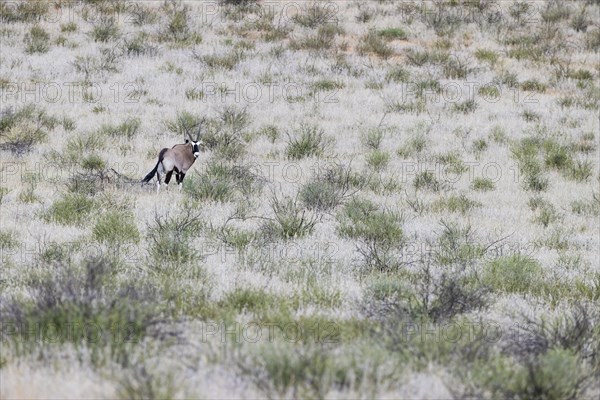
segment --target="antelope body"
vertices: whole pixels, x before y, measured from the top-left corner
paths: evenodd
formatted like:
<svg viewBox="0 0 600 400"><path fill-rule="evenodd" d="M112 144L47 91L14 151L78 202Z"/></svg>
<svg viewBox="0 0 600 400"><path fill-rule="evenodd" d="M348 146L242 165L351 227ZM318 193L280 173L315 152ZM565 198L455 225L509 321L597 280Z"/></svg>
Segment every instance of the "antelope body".
<svg viewBox="0 0 600 400"><path fill-rule="evenodd" d="M168 185L173 173L176 172L176 181L180 190L185 175L200 155L200 130L195 141L188 132L189 141L187 138L185 144L178 144L170 148L164 148L159 152L158 161L153 170L148 173L143 179L142 182L146 183L150 181L156 173L157 179L157 193L159 192L161 184L161 174L165 174L165 184Z"/></svg>

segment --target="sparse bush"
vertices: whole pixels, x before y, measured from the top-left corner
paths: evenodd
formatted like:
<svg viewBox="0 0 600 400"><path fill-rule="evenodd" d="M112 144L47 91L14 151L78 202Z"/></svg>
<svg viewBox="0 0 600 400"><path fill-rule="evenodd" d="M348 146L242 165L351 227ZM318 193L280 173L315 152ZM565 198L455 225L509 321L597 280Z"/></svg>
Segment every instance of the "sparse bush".
<svg viewBox="0 0 600 400"><path fill-rule="evenodd" d="M568 166L568 170L565 173L566 176L571 178L578 182L584 182L588 180L592 176L593 166L592 162L588 160L576 160Z"/></svg>
<svg viewBox="0 0 600 400"><path fill-rule="evenodd" d="M167 214L163 216L156 214L154 218L154 223L149 225L147 234L149 242L148 251L154 269L160 271L166 271L175 269L182 265L186 265L194 261L200 255L191 242L200 232L203 226L201 215L196 211L190 208L186 208L173 216Z"/></svg>
<svg viewBox="0 0 600 400"><path fill-rule="evenodd" d="M445 77L449 79L466 79L468 74L472 69L468 66L471 65L471 61L467 59L454 55L446 60L443 64L443 72Z"/></svg>
<svg viewBox="0 0 600 400"><path fill-rule="evenodd" d="M50 4L46 2L34 0L27 0L13 3L5 2L0 3L0 21L11 23L16 22L29 22L38 21L48 13Z"/></svg>
<svg viewBox="0 0 600 400"><path fill-rule="evenodd" d="M21 243L18 239L18 235L12 231L0 231L0 251L3 251L15 249Z"/></svg>
<svg viewBox="0 0 600 400"><path fill-rule="evenodd" d="M140 234L135 223L133 215L127 212L110 211L100 216L92 230L92 232L94 239L101 243L104 243L111 246L118 246L122 244L138 243L140 239Z"/></svg>
<svg viewBox="0 0 600 400"><path fill-rule="evenodd" d="M63 225L75 225L79 226L83 225L89 221L89 217L95 209L96 207L94 200L84 195L78 194L67 194L54 202L44 215L44 217L47 221L56 222Z"/></svg>
<svg viewBox="0 0 600 400"><path fill-rule="evenodd" d="M577 200L571 203L571 209L573 213L580 215L592 216L596 216L600 215L600 196L598 193L594 193L591 199L587 200Z"/></svg>
<svg viewBox="0 0 600 400"><path fill-rule="evenodd" d="M539 289L542 277L542 270L540 264L534 259L527 256L517 254L509 256L504 256L490 262L486 266L482 275L482 282L488 286L499 292L524 294L535 293Z"/></svg>
<svg viewBox="0 0 600 400"><path fill-rule="evenodd" d="M23 107L16 111L11 108L9 108L0 114L0 149L7 150L20 155L31 150L33 146L42 143L46 140L49 130L53 130L58 122L56 118L50 116L42 109L32 104Z"/></svg>
<svg viewBox="0 0 600 400"><path fill-rule="evenodd" d="M146 55L151 56L156 55L158 51L157 47L150 44L148 42L150 39L149 35L144 32L139 32L134 36L130 38L125 38L123 42L123 49L126 54L130 56L139 56Z"/></svg>
<svg viewBox="0 0 600 400"><path fill-rule="evenodd" d="M385 28L387 29L382 29L377 31L377 35L387 40L405 40L409 37L408 36L405 31L401 28Z"/></svg>
<svg viewBox="0 0 600 400"><path fill-rule="evenodd" d="M308 157L323 157L331 144L331 140L325 136L324 130L315 125L302 124L295 132L293 137L288 135L289 139L286 149L286 155L289 159L296 160Z"/></svg>
<svg viewBox="0 0 600 400"><path fill-rule="evenodd" d="M400 265L396 254L401 248L404 237L401 225L403 218L400 214L387 210L380 210L376 204L366 199L353 198L337 216L338 224L337 232L341 237L357 240L357 249L361 255L367 267L385 271L392 270Z"/></svg>
<svg viewBox="0 0 600 400"><path fill-rule="evenodd" d="M169 399L177 398L178 388L175 382L172 374L155 373L149 372L146 366L135 366L132 372L128 371L125 375L120 377L118 381L117 392L118 398L123 399L148 399L152 398Z"/></svg>
<svg viewBox="0 0 600 400"><path fill-rule="evenodd" d="M471 99L472 100L466 100L462 102L453 103L452 106L452 110L455 112L465 114L474 113L478 106L477 102L475 100Z"/></svg>
<svg viewBox="0 0 600 400"><path fill-rule="evenodd" d="M264 136L266 136L273 145L279 137L280 135L279 129L275 126L273 125L268 125L264 127L259 131L259 135Z"/></svg>
<svg viewBox="0 0 600 400"><path fill-rule="evenodd" d="M313 2L303 8L300 12L293 16L293 21L302 26L308 28L316 28L328 23L335 23L336 21L332 20L332 13L330 9L323 4L317 2Z"/></svg>
<svg viewBox="0 0 600 400"><path fill-rule="evenodd" d="M470 199L464 194L454 195L434 201L431 207L434 212L448 211L453 213L458 212L462 214L466 214L473 209L481 206L481 203Z"/></svg>
<svg viewBox="0 0 600 400"><path fill-rule="evenodd" d="M416 176L413 182L413 186L418 190L424 189L429 190L434 192L438 192L441 188L441 184L440 183L435 176L432 171L423 171Z"/></svg>
<svg viewBox="0 0 600 400"><path fill-rule="evenodd" d="M198 116L186 111L178 112L174 120L168 120L164 122L165 127L171 132L176 134L183 138L187 138L187 134L195 132L197 128L200 124L203 119L199 116Z"/></svg>
<svg viewBox="0 0 600 400"><path fill-rule="evenodd" d="M326 27L328 26L320 26L315 33L310 33L305 36L298 39L294 39L290 40L290 48L293 50L307 50L317 52L321 52L332 48L335 42L335 37L338 31Z"/></svg>
<svg viewBox="0 0 600 400"><path fill-rule="evenodd" d="M241 50L233 50L223 54L214 54L196 55L195 58L196 58L207 66L207 67L215 69L232 70L245 58L245 53Z"/></svg>
<svg viewBox="0 0 600 400"><path fill-rule="evenodd" d="M372 128L365 133L361 135L361 141L364 146L368 149L373 150L378 150L385 135L385 131L381 129L377 128Z"/></svg>
<svg viewBox="0 0 600 400"><path fill-rule="evenodd" d="M335 91L344 88L345 85L342 82L330 80L319 80L311 84L311 92L316 93L324 91Z"/></svg>
<svg viewBox="0 0 600 400"><path fill-rule="evenodd" d="M366 155L366 162L369 167L376 171L380 171L385 169L389 163L390 158L390 154L384 151L378 150L373 150Z"/></svg>
<svg viewBox="0 0 600 400"><path fill-rule="evenodd" d="M360 39L361 41L357 48L359 54L365 56L363 55L371 54L375 55L383 59L387 59L394 55L394 51L380 35L375 31L370 31Z"/></svg>
<svg viewBox="0 0 600 400"><path fill-rule="evenodd" d="M387 72L386 76L386 80L389 82L402 83L407 82L409 81L411 76L409 72L404 68L401 66L394 66Z"/></svg>
<svg viewBox="0 0 600 400"><path fill-rule="evenodd" d="M236 165L232 166L221 163L210 163L202 173L192 175L191 179L185 179L183 187L185 192L193 199L199 201L204 201L225 202L233 200L236 193L239 193L245 197L260 195L264 182L249 170L249 168L242 165Z"/></svg>
<svg viewBox="0 0 600 400"><path fill-rule="evenodd" d="M480 61L484 61L489 63L493 66L495 64L498 58L498 54L495 51L483 49L477 49L474 54L476 58Z"/></svg>
<svg viewBox="0 0 600 400"><path fill-rule="evenodd" d="M24 40L26 47L26 51L28 54L41 53L45 53L49 51L49 34L41 27L36 25L31 28L28 34L26 34Z"/></svg>
<svg viewBox="0 0 600 400"><path fill-rule="evenodd" d="M551 223L556 222L559 218L558 212L556 210L552 205L548 203L541 206L537 211L537 215L533 218L533 222L541 225L544 227L548 227Z"/></svg>
<svg viewBox="0 0 600 400"><path fill-rule="evenodd" d="M192 30L190 26L191 19L190 14L190 6L181 2L175 1L168 1L163 4L161 10L166 19L161 25L161 33L160 37L162 41L170 41L179 46L183 46L197 44L201 43L202 39L200 35Z"/></svg>
<svg viewBox="0 0 600 400"><path fill-rule="evenodd" d="M27 289L29 293L28 297L15 296L7 300L9 304L0 311L1 320L24 329L23 334L13 337L15 340L6 345L14 349L17 354L31 352L38 346L48 346L52 343L58 344L71 343L78 357L88 356L93 366L98 367L117 364L123 367L129 367L135 357L135 347L146 334L148 329L157 319L158 312L156 291L139 283L135 285L127 282L117 283L113 278L116 265L103 259L96 259L88 262L82 267L61 263L51 268L38 268L36 273L27 280ZM41 327L53 338L51 342L47 338L40 342L40 336L28 332L38 332ZM93 331L88 330L93 326Z"/></svg>
<svg viewBox="0 0 600 400"><path fill-rule="evenodd" d="M349 167L346 168L341 165L333 165L333 166L321 169L317 172L312 180L306 183L300 188L299 195L300 199L307 208L322 211L330 211L339 205L344 199L350 195L349 192L351 188L360 184L353 175Z"/></svg>
<svg viewBox="0 0 600 400"><path fill-rule="evenodd" d="M230 170L225 166L217 164L210 164L202 175L192 175L191 179L187 179L184 183L184 191L194 199L201 201L208 201L225 202L231 200L234 194L234 184L231 179Z"/></svg>
<svg viewBox="0 0 600 400"><path fill-rule="evenodd" d="M471 187L473 190L485 192L486 191L490 191L495 189L495 185L494 183L491 179L487 178L480 177L476 177L471 184Z"/></svg>
<svg viewBox="0 0 600 400"><path fill-rule="evenodd" d="M120 34L120 31L116 21L113 17L106 17L102 16L95 24L91 34L95 41L100 42L106 42L114 40L118 38Z"/></svg>
<svg viewBox="0 0 600 400"><path fill-rule="evenodd" d="M127 139L132 139L136 134L141 126L141 122L140 118L134 117L136 118L129 118L120 124L118 125L105 124L100 127L98 131L98 135L103 135L111 137L123 137Z"/></svg>
<svg viewBox="0 0 600 400"><path fill-rule="evenodd" d="M546 85L542 83L535 79L531 79L531 80L524 81L521 85L521 89L525 91L531 91L540 93L544 93L546 90Z"/></svg>
<svg viewBox="0 0 600 400"><path fill-rule="evenodd" d="M76 32L78 27L76 23L72 21L65 24L61 24L61 32L68 33Z"/></svg>
<svg viewBox="0 0 600 400"><path fill-rule="evenodd" d="M505 85L510 88L517 88L519 85L518 78L516 74L511 72L505 71L503 71L503 72L496 76L493 81L496 84L501 85Z"/></svg>
<svg viewBox="0 0 600 400"><path fill-rule="evenodd" d="M271 206L274 216L268 221L262 224L261 229L264 237L268 240L273 241L277 239L282 239L286 240L304 237L311 234L319 219L316 214L300 206L298 198L288 198L280 199L274 196L271 201Z"/></svg>
<svg viewBox="0 0 600 400"><path fill-rule="evenodd" d="M398 155L403 158L408 158L412 156L421 154L425 150L427 146L427 138L422 134L416 134L409 140L408 140L406 144L397 150Z"/></svg>

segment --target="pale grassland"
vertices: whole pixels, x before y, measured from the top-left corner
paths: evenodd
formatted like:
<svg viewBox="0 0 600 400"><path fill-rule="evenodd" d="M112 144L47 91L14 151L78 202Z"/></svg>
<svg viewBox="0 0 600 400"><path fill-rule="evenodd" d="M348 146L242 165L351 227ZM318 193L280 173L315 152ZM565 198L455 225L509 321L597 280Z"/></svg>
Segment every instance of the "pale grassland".
<svg viewBox="0 0 600 400"><path fill-rule="evenodd" d="M275 1L232 0L191 2L98 0L66 2L2 1L0 36L0 248L1 398L493 398L593 398L600 393L600 267L599 50L598 1L542 2ZM204 117L204 152L188 173L182 189L140 185L140 179L154 167L159 149L177 144Z"/></svg>

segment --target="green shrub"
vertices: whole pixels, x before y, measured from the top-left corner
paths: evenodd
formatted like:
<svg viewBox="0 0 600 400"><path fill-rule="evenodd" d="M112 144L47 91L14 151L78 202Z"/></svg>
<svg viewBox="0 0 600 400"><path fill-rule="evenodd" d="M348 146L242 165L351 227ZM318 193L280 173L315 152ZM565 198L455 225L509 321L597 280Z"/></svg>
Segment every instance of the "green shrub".
<svg viewBox="0 0 600 400"><path fill-rule="evenodd" d="M0 206L2 203L4 198L10 191L9 189L4 187L0 187Z"/></svg>
<svg viewBox="0 0 600 400"><path fill-rule="evenodd" d="M139 32L133 37L124 39L123 44L123 49L126 54L130 56L139 56L146 55L151 56L155 55L158 51L157 47L149 44L150 37L147 33L143 32Z"/></svg>
<svg viewBox="0 0 600 400"><path fill-rule="evenodd" d="M571 351L559 349L553 349L537 357L525 361L524 365L518 364L505 357L497 358L488 364L482 366L481 370L477 370L474 375L476 382L494 397L509 398L571 399L578 398L584 393L585 383L588 379L578 355Z"/></svg>
<svg viewBox="0 0 600 400"><path fill-rule="evenodd" d="M578 182L584 182L588 180L592 175L593 167L593 163L589 160L577 160L571 164L566 172L566 176L571 178Z"/></svg>
<svg viewBox="0 0 600 400"><path fill-rule="evenodd" d="M316 52L321 52L332 48L335 42L335 32L328 29L323 29L320 27L316 33L311 33L298 39L291 39L289 45L292 50L308 50Z"/></svg>
<svg viewBox="0 0 600 400"><path fill-rule="evenodd" d="M452 105L452 110L457 113L467 114L472 113L474 113L478 106L477 102L475 100L471 99L472 100L466 100L462 102L454 103Z"/></svg>
<svg viewBox="0 0 600 400"><path fill-rule="evenodd" d="M26 53L30 54L37 53L44 53L48 52L49 48L49 35L44 29L39 26L35 25L30 29L29 33L25 35L24 41L26 46Z"/></svg>
<svg viewBox="0 0 600 400"><path fill-rule="evenodd" d="M227 202L233 200L236 193L240 193L245 196L256 195L260 194L264 182L254 175L247 167L241 166L231 166L220 163L210 163L201 174L193 174L190 179L185 180L183 186L184 191L193 199L199 201Z"/></svg>
<svg viewBox="0 0 600 400"><path fill-rule="evenodd" d="M409 37L408 36L405 31L401 28L386 28L377 31L377 35L387 40L405 40Z"/></svg>
<svg viewBox="0 0 600 400"><path fill-rule="evenodd" d="M401 83L409 82L411 76L410 72L401 66L392 66L386 74L386 81L390 82Z"/></svg>
<svg viewBox="0 0 600 400"><path fill-rule="evenodd" d="M119 376L116 390L117 398L122 399L147 399L151 398L172 399L177 397L179 388L172 373L165 374L161 372L149 372L145 365L141 366L138 365L125 371L123 375Z"/></svg>
<svg viewBox="0 0 600 400"><path fill-rule="evenodd" d="M357 248L364 260L367 267L382 270L390 270L397 266L398 261L395 256L395 252L402 247L404 237L401 225L403 219L400 214L386 210L380 210L376 204L368 200L354 197L337 216L338 224L337 230L340 237L352 239L358 242Z"/></svg>
<svg viewBox="0 0 600 400"><path fill-rule="evenodd" d="M485 98L487 100L494 100L498 99L501 95L501 91L500 90L497 86L493 85L485 85L478 88L478 94Z"/></svg>
<svg viewBox="0 0 600 400"><path fill-rule="evenodd" d="M380 171L386 168L389 163L390 157L389 153L382 151L378 150L374 150L367 154L366 158L366 162L369 167L376 171Z"/></svg>
<svg viewBox="0 0 600 400"><path fill-rule="evenodd" d="M59 344L70 343L78 359L90 359L91 366L104 367L108 365L131 366L137 358L135 351L144 337L149 327L157 322L157 315L160 315L156 291L137 282L125 282L117 283L113 278L116 265L103 259L93 259L81 267L63 263L59 263L51 267L37 269L27 282L28 297L15 296L6 300L10 307L4 307L0 315L3 321L12 323L24 330L22 335L14 336L14 340L2 345L12 348L18 355L47 350L51 343Z"/></svg>
<svg viewBox="0 0 600 400"><path fill-rule="evenodd" d="M96 154L91 154L82 160L81 163L82 168L87 170L94 171L100 171L105 169L106 168L106 164L104 160L99 156Z"/></svg>
<svg viewBox="0 0 600 400"><path fill-rule="evenodd" d="M545 84L541 83L537 80L536 79L532 79L530 80L524 81L521 85L522 90L527 91L531 91L540 93L544 93L546 91L547 87Z"/></svg>
<svg viewBox="0 0 600 400"><path fill-rule="evenodd" d="M234 183L231 178L230 172L227 167L217 164L210 164L207 168L205 172L199 175L194 174L191 178L186 180L183 187L185 192L195 200L204 201L226 202L232 199L234 194Z"/></svg>
<svg viewBox="0 0 600 400"><path fill-rule="evenodd" d="M102 16L94 25L93 29L91 33L92 36L96 42L106 42L117 39L119 37L120 31L116 21L113 17L108 17Z"/></svg>
<svg viewBox="0 0 600 400"><path fill-rule="evenodd" d="M20 243L17 236L16 232L10 231L0 231L0 251L11 250L16 248Z"/></svg>
<svg viewBox="0 0 600 400"><path fill-rule="evenodd" d="M331 142L331 140L324 135L324 130L315 125L309 125L303 124L299 129L295 131L294 136L290 137L285 151L288 159L296 160L308 157L323 157Z"/></svg>
<svg viewBox="0 0 600 400"><path fill-rule="evenodd" d="M418 174L417 174L413 182L413 186L418 190L424 189L429 190L434 192L438 192L441 188L441 184L436 178L432 171L424 171Z"/></svg>
<svg viewBox="0 0 600 400"><path fill-rule="evenodd" d="M186 138L188 133L194 133L203 119L199 116L186 111L180 111L182 112L177 112L176 117L172 120L168 120L164 122L165 127L171 132L176 134L183 138Z"/></svg>
<svg viewBox="0 0 600 400"><path fill-rule="evenodd" d="M495 189L495 185L493 181L492 180L488 178L476 177L471 184L471 187L473 190L485 192L486 191L490 191Z"/></svg>
<svg viewBox="0 0 600 400"><path fill-rule="evenodd" d="M97 134L113 137L124 137L128 139L132 139L136 134L138 132L141 125L141 120L137 117L125 119L125 121L118 125L105 124L100 127Z"/></svg>
<svg viewBox="0 0 600 400"><path fill-rule="evenodd" d="M489 63L492 65L494 65L498 59L498 55L495 51L491 50L481 49L477 49L474 54L476 58L480 61L484 61Z"/></svg>
<svg viewBox="0 0 600 400"><path fill-rule="evenodd" d="M368 149L373 150L378 150L385 135L385 130L377 128L372 128L365 133L361 135L361 141L364 146Z"/></svg>
<svg viewBox="0 0 600 400"><path fill-rule="evenodd" d="M422 134L415 134L412 138L408 140L406 144L397 150L398 155L403 158L408 158L414 155L418 155L426 149L427 145L427 138Z"/></svg>
<svg viewBox="0 0 600 400"><path fill-rule="evenodd" d="M299 203L298 198L289 198L279 199L275 196L271 202L271 206L274 216L268 221L262 224L261 229L264 236L267 240L273 241L279 239L287 240L291 239L300 238L310 235L313 231L315 226L319 220L318 216L314 213L302 207Z"/></svg>
<svg viewBox="0 0 600 400"><path fill-rule="evenodd" d="M0 150L8 150L19 155L31 151L33 146L44 142L46 139L50 130L54 129L58 122L56 118L47 114L43 109L33 104L29 104L17 110L9 108L0 114Z"/></svg>
<svg viewBox="0 0 600 400"><path fill-rule="evenodd" d="M174 269L182 265L186 265L192 262L200 256L198 252L190 242L200 233L202 226L202 219L199 213L194 211L189 207L173 216L167 214L163 216L156 214L154 219L154 223L148 226L148 231L147 236L149 241L148 252L154 269L160 271L165 271Z"/></svg>
<svg viewBox="0 0 600 400"><path fill-rule="evenodd" d="M331 11L326 7L322 4L317 2L309 4L305 7L292 18L294 22L304 27L309 28L316 28L322 25L333 22L335 22L331 20Z"/></svg>
<svg viewBox="0 0 600 400"><path fill-rule="evenodd" d="M193 31L190 27L191 20L190 7L187 3L174 2L165 2L161 8L162 13L165 17L165 19L161 25L160 31L161 33L159 37L161 41L169 41L178 46L184 46L202 43L202 38L198 33Z"/></svg>
<svg viewBox="0 0 600 400"><path fill-rule="evenodd" d="M431 206L432 210L436 212L440 212L447 211L452 213L457 212L463 214L467 213L473 209L481 206L481 203L470 199L464 194L454 195L434 201Z"/></svg>
<svg viewBox="0 0 600 400"><path fill-rule="evenodd" d="M300 199L305 206L310 209L321 210L331 210L340 204L344 196L343 188L341 188L331 183L318 180L308 182L301 187L299 193Z"/></svg>
<svg viewBox="0 0 600 400"><path fill-rule="evenodd" d="M140 239L140 234L135 223L135 220L132 214L128 212L110 211L102 215L101 215L92 230L93 238L99 242L113 246L117 246L121 244L138 243Z"/></svg>
<svg viewBox="0 0 600 400"><path fill-rule="evenodd" d="M332 91L341 89L345 86L343 82L336 81L324 79L315 82L311 84L311 92L316 93L324 91Z"/></svg>
<svg viewBox="0 0 600 400"><path fill-rule="evenodd" d="M43 18L48 12L50 4L46 2L31 0L26 0L13 3L5 2L0 3L0 20L4 22L36 22Z"/></svg>
<svg viewBox="0 0 600 400"><path fill-rule="evenodd" d="M387 59L394 55L394 51L380 35L375 31L372 30L362 37L360 42L357 48L359 55L363 55L373 54L383 59Z"/></svg>
<svg viewBox="0 0 600 400"><path fill-rule="evenodd" d="M67 194L54 202L46 212L44 215L47 221L54 222L64 225L74 225L81 226L87 223L91 214L96 208L96 204L93 199L81 194Z"/></svg>
<svg viewBox="0 0 600 400"><path fill-rule="evenodd" d="M482 282L486 285L490 286L493 290L500 292L525 294L534 293L539 290L542 277L542 269L539 263L534 259L524 255L503 256L487 264L482 275Z"/></svg>

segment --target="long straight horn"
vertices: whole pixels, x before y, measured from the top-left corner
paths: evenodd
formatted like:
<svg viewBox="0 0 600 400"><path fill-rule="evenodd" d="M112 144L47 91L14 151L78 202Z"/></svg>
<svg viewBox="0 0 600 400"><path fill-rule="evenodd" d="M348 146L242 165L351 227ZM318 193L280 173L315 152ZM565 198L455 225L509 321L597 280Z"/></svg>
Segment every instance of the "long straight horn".
<svg viewBox="0 0 600 400"><path fill-rule="evenodd" d="M189 130L188 129L184 124L183 126L183 130L185 131L185 135L183 136L187 136L190 140L191 141L193 142L194 140L192 139L192 135L191 135Z"/></svg>
<svg viewBox="0 0 600 400"><path fill-rule="evenodd" d="M200 139L201 134L201 130L205 120L204 119L204 118L199 122L197 134L197 138L196 141L199 141Z"/></svg>

